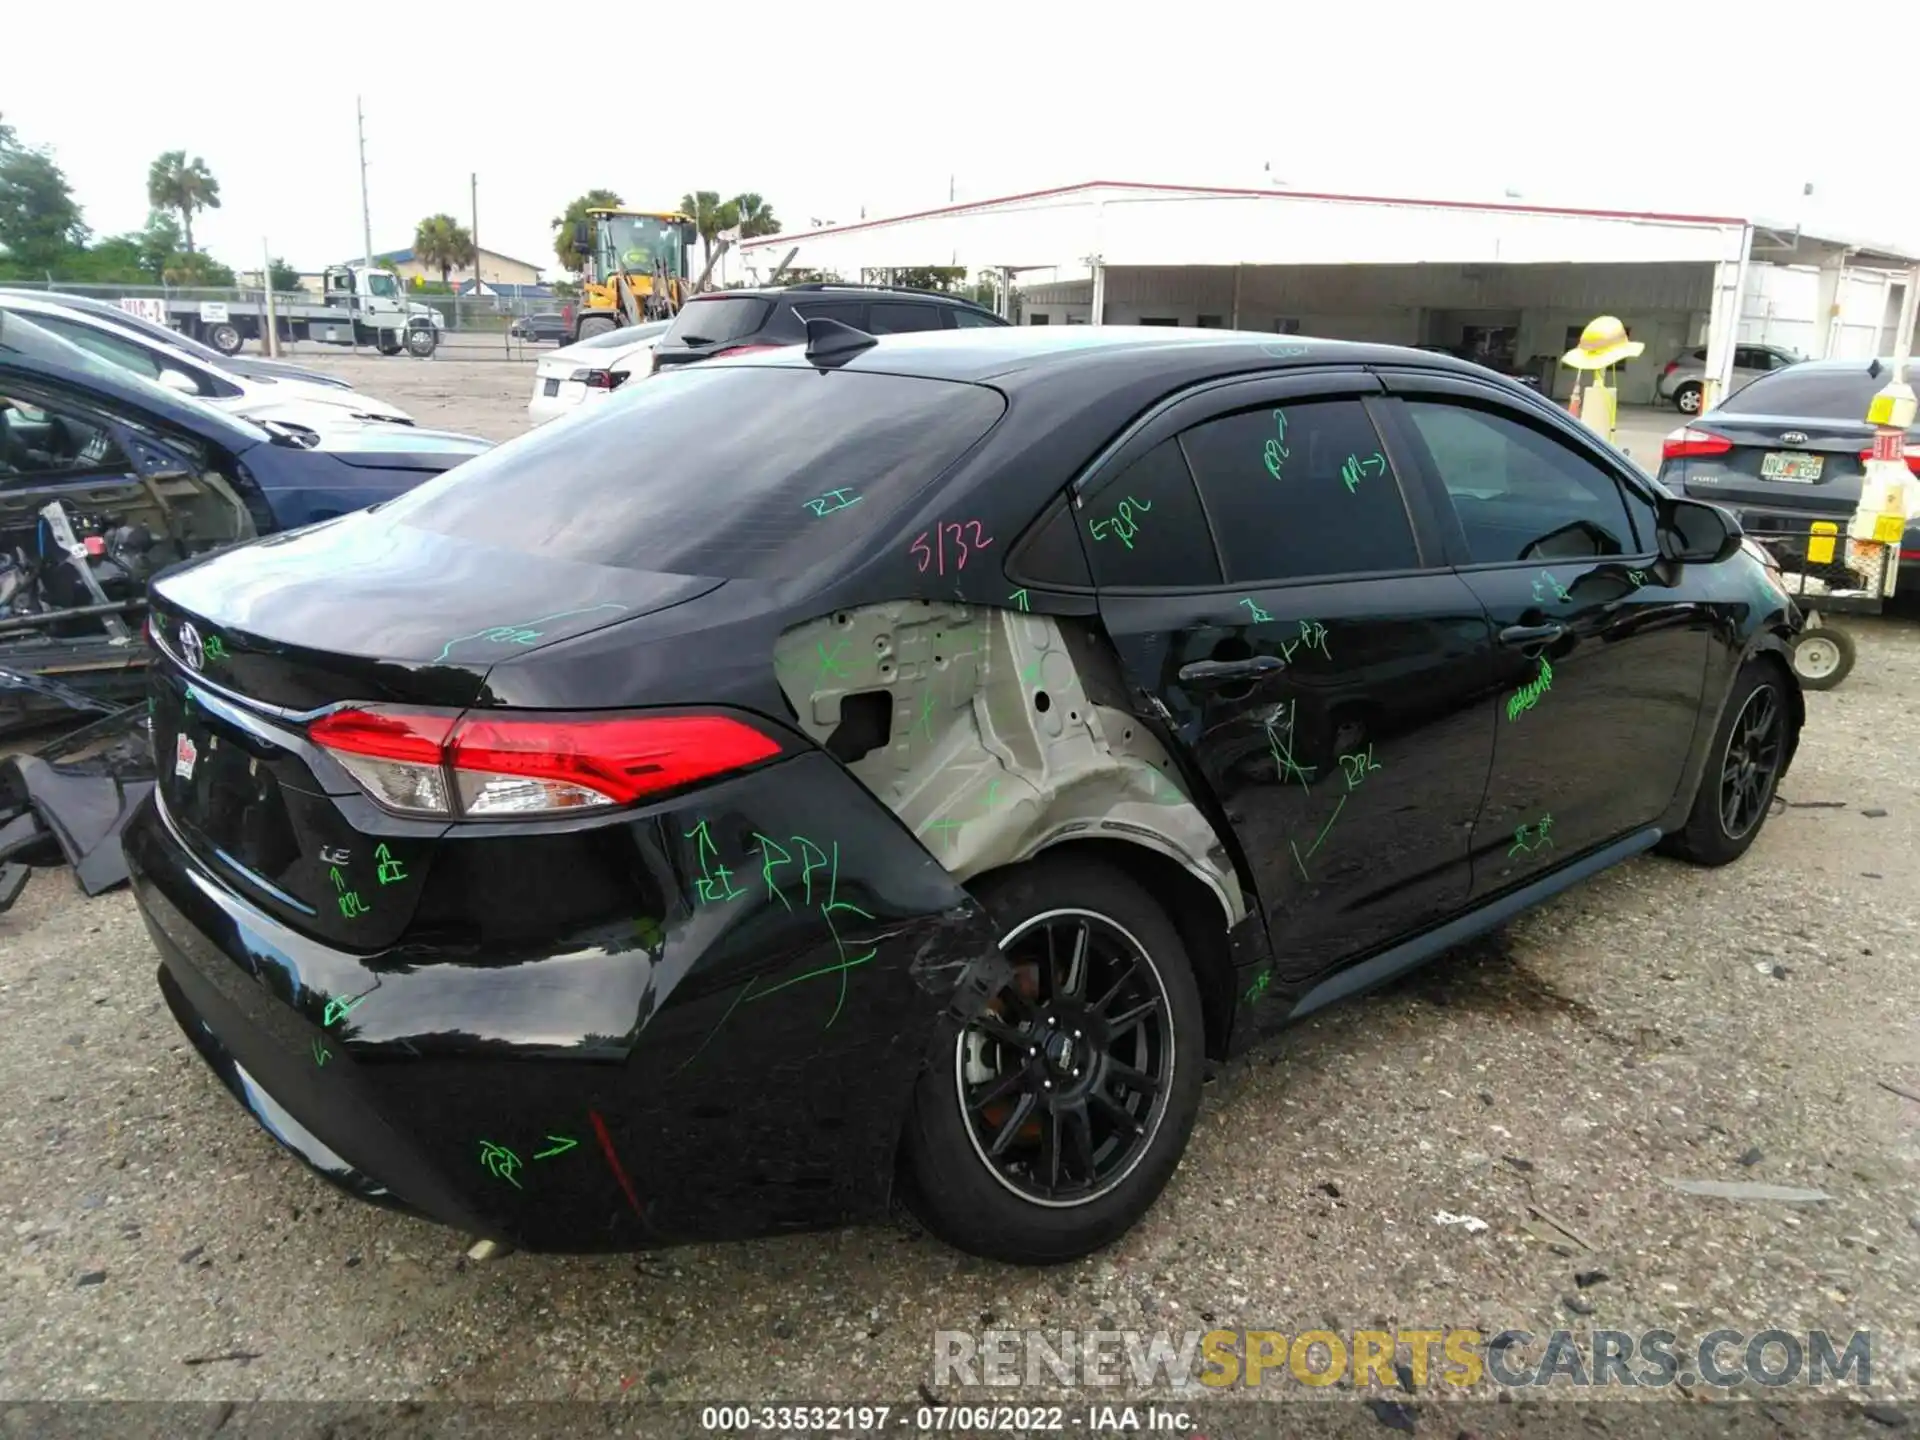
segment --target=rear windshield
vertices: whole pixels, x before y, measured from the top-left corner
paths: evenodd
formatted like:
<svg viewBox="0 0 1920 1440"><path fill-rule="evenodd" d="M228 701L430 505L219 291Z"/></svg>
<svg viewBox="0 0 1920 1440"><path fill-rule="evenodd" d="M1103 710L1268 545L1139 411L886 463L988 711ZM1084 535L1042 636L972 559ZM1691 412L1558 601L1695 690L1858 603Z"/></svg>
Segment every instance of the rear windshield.
<svg viewBox="0 0 1920 1440"><path fill-rule="evenodd" d="M1862 361L1858 367L1836 368L1796 366L1760 376L1733 393L1717 409L1727 414L1759 414L1785 417L1864 422L1871 399L1886 384L1890 374L1884 366L1871 375Z"/></svg>
<svg viewBox="0 0 1920 1440"><path fill-rule="evenodd" d="M761 327L772 305L770 300L753 297L723 297L708 299L694 299L683 308L663 339L661 344L694 347L730 341L752 334Z"/></svg>
<svg viewBox="0 0 1920 1440"><path fill-rule="evenodd" d="M524 553L638 570L734 578L795 577L830 557L859 558L857 550L991 428L1005 409L999 392L975 385L903 376L804 367L691 366L638 382L564 425L542 426L422 485L388 505L383 513L418 528Z"/></svg>

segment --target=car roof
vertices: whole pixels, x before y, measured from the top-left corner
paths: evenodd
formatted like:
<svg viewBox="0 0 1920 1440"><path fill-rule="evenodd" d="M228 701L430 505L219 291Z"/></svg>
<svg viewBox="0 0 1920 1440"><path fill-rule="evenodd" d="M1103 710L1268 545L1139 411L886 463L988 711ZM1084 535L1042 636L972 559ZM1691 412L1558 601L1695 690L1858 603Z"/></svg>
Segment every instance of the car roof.
<svg viewBox="0 0 1920 1440"><path fill-rule="evenodd" d="M1290 365L1419 365L1485 378L1484 368L1442 353L1401 346L1211 329L1135 326L990 326L958 331L926 331L876 337L876 343L838 366L970 383L989 383L1003 389L1120 369L1151 371L1169 392L1214 379L1255 370L1270 371ZM741 357L721 357L706 364L808 365L802 348L794 346Z"/></svg>
<svg viewBox="0 0 1920 1440"><path fill-rule="evenodd" d="M808 282L790 286L753 287L711 292L691 297L688 303L739 296L775 299L802 296L822 296L851 299L897 299L933 302L961 308L991 312L968 297L930 290L841 282Z"/></svg>

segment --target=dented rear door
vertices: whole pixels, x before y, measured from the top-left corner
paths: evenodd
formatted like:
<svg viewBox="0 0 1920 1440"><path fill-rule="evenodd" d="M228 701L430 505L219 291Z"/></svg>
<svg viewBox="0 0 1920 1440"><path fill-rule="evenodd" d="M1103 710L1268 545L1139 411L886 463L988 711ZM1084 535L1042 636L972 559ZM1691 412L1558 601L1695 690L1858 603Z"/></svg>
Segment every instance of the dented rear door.
<svg viewBox="0 0 1920 1440"><path fill-rule="evenodd" d="M1491 764L1493 734L1481 696L1492 654L1488 620L1468 586L1438 563L1427 513L1397 482L1395 457L1368 410L1378 382L1356 371L1290 377L1226 386L1172 408L1137 432L1079 494L1078 515L1100 593L1101 613L1131 680L1165 715L1236 838L1268 924L1277 966L1250 994L1256 1004L1298 991L1324 972L1430 924L1464 904L1470 883L1469 843Z"/></svg>

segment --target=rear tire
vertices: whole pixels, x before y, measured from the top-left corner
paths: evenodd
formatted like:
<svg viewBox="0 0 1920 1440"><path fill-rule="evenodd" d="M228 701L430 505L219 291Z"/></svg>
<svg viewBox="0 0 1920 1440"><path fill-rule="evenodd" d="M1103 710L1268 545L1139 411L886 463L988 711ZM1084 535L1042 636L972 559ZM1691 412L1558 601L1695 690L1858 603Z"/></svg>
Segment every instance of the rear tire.
<svg viewBox="0 0 1920 1440"><path fill-rule="evenodd" d="M405 339L405 348L409 354L416 358L424 359L433 357L439 342L438 331L432 328L423 326L409 329Z"/></svg>
<svg viewBox="0 0 1920 1440"><path fill-rule="evenodd" d="M1783 765L1791 751L1791 715L1787 680L1777 665L1765 660L1751 660L1739 672L1715 736L1685 828L1662 842L1661 851L1691 863L1712 868L1727 864L1741 857L1751 846L1766 822Z"/></svg>
<svg viewBox="0 0 1920 1440"><path fill-rule="evenodd" d="M991 877L978 888L978 899L995 920L1014 978L965 1027L946 1017L915 1092L906 1132L907 1177L914 1207L931 1230L964 1252L1013 1263L1048 1264L1077 1259L1121 1237L1149 1210L1179 1163L1198 1110L1205 1055L1201 999L1188 956L1173 923L1140 885L1100 861L1073 855L1068 847Z"/></svg>
<svg viewBox="0 0 1920 1440"><path fill-rule="evenodd" d="M590 317L580 320L577 331L577 339L584 340L609 332L617 327L616 320L603 315Z"/></svg>
<svg viewBox="0 0 1920 1440"><path fill-rule="evenodd" d="M404 347L400 342L383 341L377 346L379 354L389 357L399 355Z"/></svg>
<svg viewBox="0 0 1920 1440"><path fill-rule="evenodd" d="M1687 382L1678 388L1673 396L1676 409L1681 413L1687 415L1695 415L1700 412L1703 390L1702 385L1697 382Z"/></svg>
<svg viewBox="0 0 1920 1440"><path fill-rule="evenodd" d="M1801 631L1795 642L1792 654L1794 671L1804 688L1822 691L1834 689L1846 678L1855 664L1856 652L1852 637L1845 631L1823 627Z"/></svg>
<svg viewBox="0 0 1920 1440"><path fill-rule="evenodd" d="M221 354L230 356L238 353L243 343L243 338L237 327L230 323L217 323L207 328L204 332L207 344Z"/></svg>

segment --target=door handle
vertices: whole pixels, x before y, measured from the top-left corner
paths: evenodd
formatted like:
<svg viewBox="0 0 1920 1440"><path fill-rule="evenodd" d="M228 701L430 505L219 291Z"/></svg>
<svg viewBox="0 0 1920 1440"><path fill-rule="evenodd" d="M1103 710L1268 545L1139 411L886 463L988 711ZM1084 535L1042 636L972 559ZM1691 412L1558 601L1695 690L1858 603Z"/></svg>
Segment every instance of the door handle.
<svg viewBox="0 0 1920 1440"><path fill-rule="evenodd" d="M1538 625L1513 625L1500 630L1498 638L1501 644L1512 647L1523 647L1550 643L1566 635L1567 625L1557 622L1549 622Z"/></svg>
<svg viewBox="0 0 1920 1440"><path fill-rule="evenodd" d="M1200 686L1232 684L1283 670L1287 663L1278 657L1267 655L1232 661L1205 660L1187 664L1178 671L1178 679L1185 684Z"/></svg>

